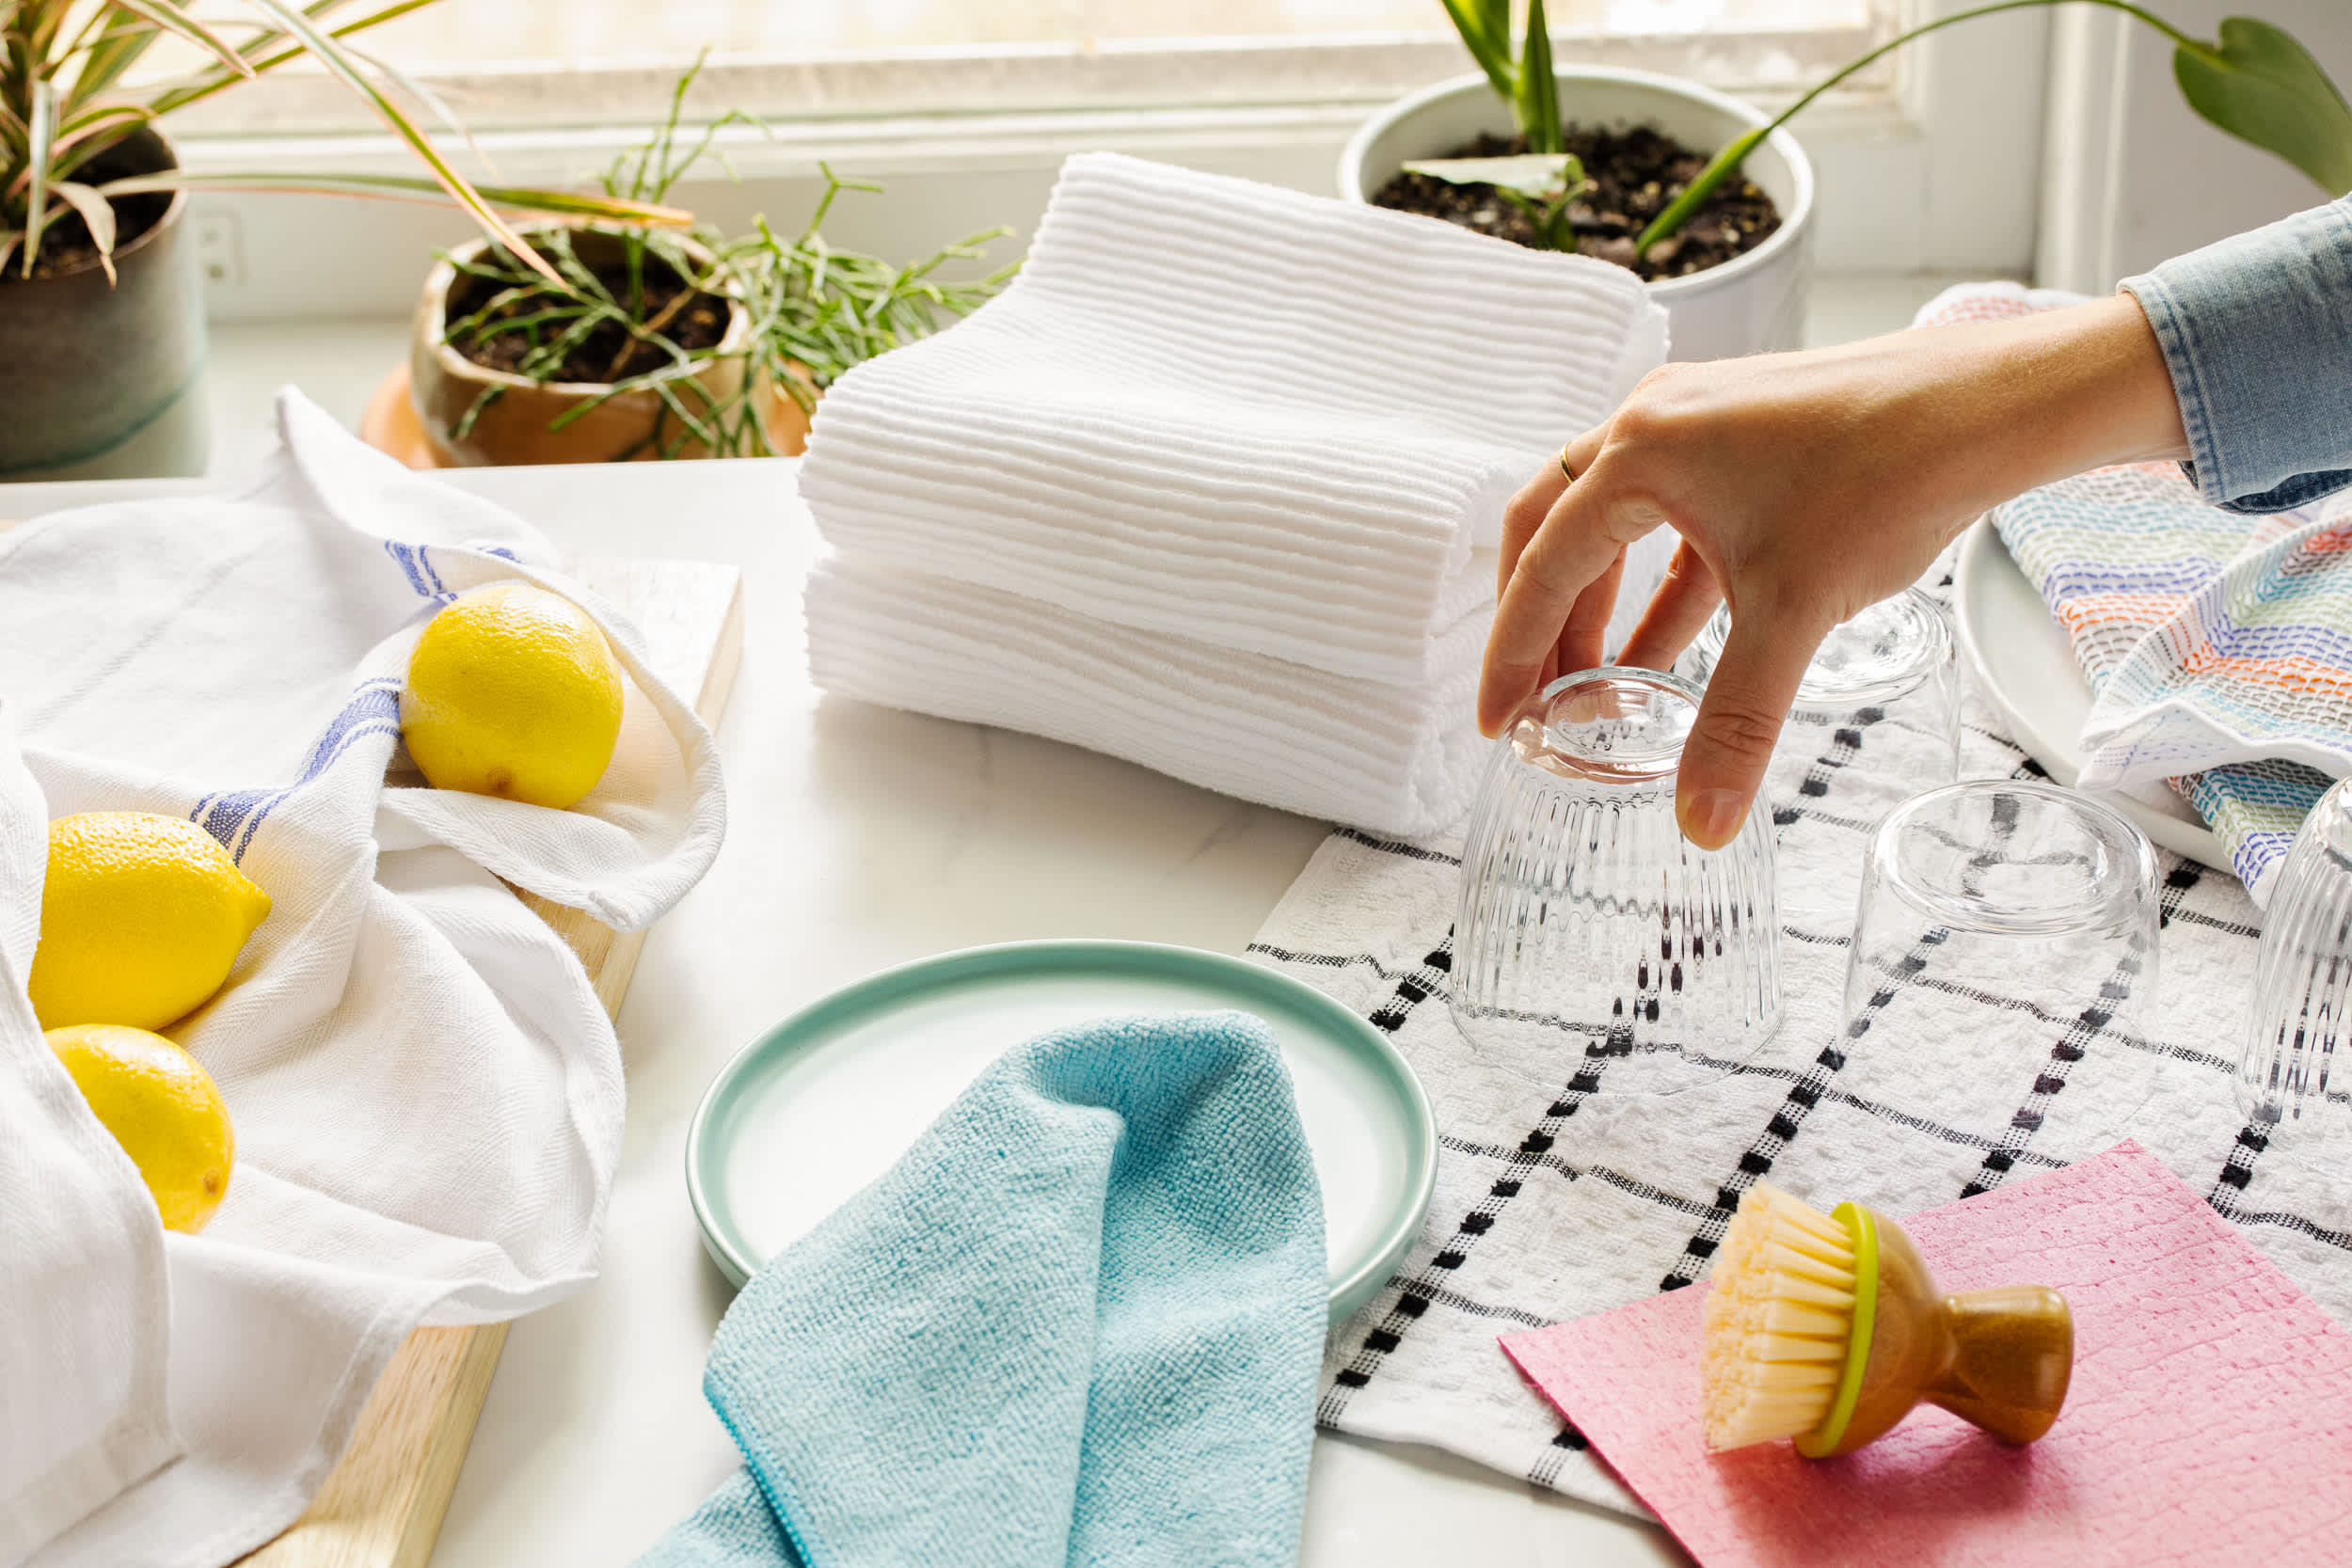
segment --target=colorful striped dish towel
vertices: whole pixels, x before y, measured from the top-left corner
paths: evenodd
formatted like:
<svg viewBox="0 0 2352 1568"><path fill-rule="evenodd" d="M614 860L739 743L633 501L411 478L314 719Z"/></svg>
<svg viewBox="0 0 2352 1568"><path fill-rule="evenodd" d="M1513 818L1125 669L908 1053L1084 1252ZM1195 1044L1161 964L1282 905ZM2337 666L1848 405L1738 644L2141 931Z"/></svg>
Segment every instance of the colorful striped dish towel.
<svg viewBox="0 0 2352 1568"><path fill-rule="evenodd" d="M2269 516L2246 516L2204 504L2174 464L2152 464L2102 469L2026 493L1992 515L2004 544L2062 626L2095 693L2083 733L2082 788L2112 791L2163 780L2176 789L2212 828L2257 903L2266 903L2270 883L2305 816L2335 777L2352 775L2352 492ZM2008 318L2074 302L2079 296L1989 283L1951 289L1921 310L1917 325Z"/></svg>

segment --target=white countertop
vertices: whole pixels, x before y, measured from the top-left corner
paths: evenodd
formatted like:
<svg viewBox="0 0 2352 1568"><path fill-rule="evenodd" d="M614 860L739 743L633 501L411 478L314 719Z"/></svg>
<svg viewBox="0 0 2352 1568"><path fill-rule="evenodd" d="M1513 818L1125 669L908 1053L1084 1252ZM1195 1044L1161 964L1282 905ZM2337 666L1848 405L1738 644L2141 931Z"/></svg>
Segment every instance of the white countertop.
<svg viewBox="0 0 2352 1568"><path fill-rule="evenodd" d="M700 1394L703 1356L731 1291L703 1253L682 1179L685 1129L707 1080L735 1050L780 1018L841 983L886 965L972 944L1052 936L1125 937L1239 952L1322 838L1326 825L1223 798L1056 742L819 698L805 679L798 591L817 541L792 492L789 463L469 473L461 482L516 506L569 550L727 560L746 572L745 658L719 737L728 772L729 840L709 878L651 932L619 1022L630 1094L627 1139L610 1212L604 1278L577 1297L514 1326L436 1552L436 1568L506 1568L524 1561L624 1565L735 1467L737 1452ZM1304 1561L1424 1566L1476 1555L1532 1564L1682 1561L1661 1535L1448 1457L1327 1436L1318 1440Z"/></svg>
<svg viewBox="0 0 2352 1568"><path fill-rule="evenodd" d="M819 697L805 676L799 590L818 542L792 490L794 464L779 461L467 471L453 481L515 507L570 552L727 561L745 572L744 657L719 736L729 792L729 837L710 875L650 933L617 1025L629 1088L627 1132L608 1216L602 1277L577 1296L513 1325L433 1559L436 1568L510 1568L525 1562L621 1568L697 1504L739 1461L700 1390L706 1348L733 1291L704 1253L683 1179L683 1139L701 1092L731 1053L784 1016L845 982L888 965L969 945L1043 937L1129 938L1239 953L1327 831L1326 824L1216 796L1125 763L1050 741ZM1319 1568L1420 1568L1477 1558L1529 1565L1687 1562L1662 1533L1438 1452L1324 1434L1316 1442L1302 1561ZM191 488L155 483L0 488L0 514L18 517L139 489Z"/></svg>
<svg viewBox="0 0 2352 1568"><path fill-rule="evenodd" d="M792 464L771 462L470 471L455 482L513 505L570 552L722 560L745 571L745 657L719 736L731 795L729 839L710 876L651 932L618 1024L630 1094L627 1135L609 1213L603 1277L572 1299L514 1325L432 1560L439 1568L626 1565L735 1468L737 1452L700 1394L705 1352L732 1291L703 1252L682 1178L684 1132L706 1083L733 1052L779 1019L834 987L882 967L972 944L1056 936L1138 939L1240 952L1327 831L1324 824L1225 799L1117 761L1041 739L822 699L807 683L798 599L817 539L792 491ZM1317 1568L1415 1568L1470 1560L1604 1567L1688 1561L1661 1532L1432 1450L1322 1434L1317 1438L1302 1561ZM293 379L346 420L402 348L400 323L247 325L216 333L209 388L218 471L239 468L267 445L269 388ZM1829 342L1901 324L1940 279L1821 281L1808 339ZM100 485L0 488L0 515L24 516L99 495Z"/></svg>

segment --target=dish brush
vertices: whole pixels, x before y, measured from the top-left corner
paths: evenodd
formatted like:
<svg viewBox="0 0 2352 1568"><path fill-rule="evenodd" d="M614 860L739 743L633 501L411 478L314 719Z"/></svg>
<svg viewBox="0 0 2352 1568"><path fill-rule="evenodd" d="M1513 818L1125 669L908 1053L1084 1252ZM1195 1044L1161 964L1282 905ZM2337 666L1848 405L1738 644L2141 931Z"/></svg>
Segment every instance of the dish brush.
<svg viewBox="0 0 2352 1568"><path fill-rule="evenodd" d="M2073 1360L2072 1315L2062 1295L2043 1286L2014 1286L1947 1295L1939 1291L1913 1243L1899 1226L1859 1204L1843 1203L1828 1215L1765 1183L1746 1192L1723 1243L1704 1313L1702 1369L1704 1434L1718 1451L1787 1437L1812 1459L1849 1453L1888 1432L1921 1402L1935 1403L2010 1444L2029 1443L2049 1431L2066 1398Z"/></svg>

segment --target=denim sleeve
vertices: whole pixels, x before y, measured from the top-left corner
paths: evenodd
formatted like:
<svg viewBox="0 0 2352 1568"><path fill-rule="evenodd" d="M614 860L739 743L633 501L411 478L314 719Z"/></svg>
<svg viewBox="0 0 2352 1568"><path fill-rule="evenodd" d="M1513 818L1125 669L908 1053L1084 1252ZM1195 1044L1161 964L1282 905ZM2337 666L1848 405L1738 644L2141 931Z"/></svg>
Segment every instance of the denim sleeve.
<svg viewBox="0 0 2352 1568"><path fill-rule="evenodd" d="M2156 334L2175 389L2192 455L2184 469L2207 501L2238 512L2283 511L2352 484L2352 196L2169 261L2122 284L2137 300Z"/></svg>

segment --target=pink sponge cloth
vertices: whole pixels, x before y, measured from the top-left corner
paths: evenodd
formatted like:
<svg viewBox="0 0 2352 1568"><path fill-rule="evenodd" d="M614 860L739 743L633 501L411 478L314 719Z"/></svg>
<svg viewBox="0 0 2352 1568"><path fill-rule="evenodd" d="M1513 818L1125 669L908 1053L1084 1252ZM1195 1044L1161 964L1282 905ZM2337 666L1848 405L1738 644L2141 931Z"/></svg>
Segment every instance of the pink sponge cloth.
<svg viewBox="0 0 2352 1568"><path fill-rule="evenodd" d="M1506 1353L1707 1568L1909 1564L2154 1568L2231 1562L2352 1563L2352 1333L2347 1333L2145 1150L2128 1141L2093 1159L1903 1222L1946 1291L2034 1282L2060 1289L2075 1314L2076 1361L2068 1402L2052 1433L2029 1448L2009 1449L1938 1409L1923 1408L1879 1442L1847 1458L1812 1463L1779 1442L1713 1455L1699 1435L1700 1287L1502 1340Z"/></svg>

